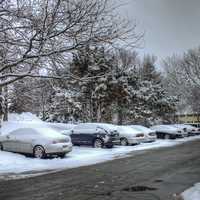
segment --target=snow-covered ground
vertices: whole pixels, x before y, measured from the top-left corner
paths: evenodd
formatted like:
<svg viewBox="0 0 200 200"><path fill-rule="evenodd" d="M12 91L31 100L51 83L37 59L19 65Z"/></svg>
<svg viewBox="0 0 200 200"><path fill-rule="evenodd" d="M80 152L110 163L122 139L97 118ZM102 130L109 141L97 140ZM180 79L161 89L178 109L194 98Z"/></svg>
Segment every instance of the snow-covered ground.
<svg viewBox="0 0 200 200"><path fill-rule="evenodd" d="M195 184L193 187L192 187L188 189L182 193L182 198L183 196L184 200L200 200L200 183Z"/></svg>
<svg viewBox="0 0 200 200"><path fill-rule="evenodd" d="M30 172L36 172L40 173L44 171L54 170L58 170L90 165L128 156L132 153L133 154L137 151L153 149L155 148L168 147L181 144L185 142L200 139L200 136L196 136L194 137L186 138L175 140L158 140L152 143L145 143L135 146L131 146L125 147L117 146L112 149L96 149L88 147L73 147L73 150L63 159L59 158L49 159L37 159L14 153L0 151L0 177L1 177L7 174L18 174L23 173L23 175ZM70 125L58 124L53 124L45 123L30 114L26 118L26 114L22 114L22 116L14 115L9 120L9 122L4 123L2 129L2 133L5 134L17 128L26 127L48 127L53 125L59 129L65 128L69 128L74 125L68 124Z"/></svg>
<svg viewBox="0 0 200 200"><path fill-rule="evenodd" d="M47 159L37 159L14 153L0 151L0 175L11 173L21 173L33 171L33 172L37 171L56 170L71 168L90 165L103 162L114 159L129 156L129 154L137 151L146 150L163 147L168 147L184 143L185 142L193 140L200 139L200 135L195 137L175 140L158 140L152 143L146 143L135 146L124 147L118 146L112 149L96 149L88 147L73 147L73 151L68 154L64 159L59 158Z"/></svg>

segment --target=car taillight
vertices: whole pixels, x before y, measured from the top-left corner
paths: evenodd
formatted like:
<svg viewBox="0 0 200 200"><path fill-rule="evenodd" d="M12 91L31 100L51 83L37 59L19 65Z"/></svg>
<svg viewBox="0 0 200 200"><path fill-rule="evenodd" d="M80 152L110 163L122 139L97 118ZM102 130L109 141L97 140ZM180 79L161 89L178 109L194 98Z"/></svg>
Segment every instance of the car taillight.
<svg viewBox="0 0 200 200"><path fill-rule="evenodd" d="M136 134L136 137L144 137L144 134Z"/></svg>

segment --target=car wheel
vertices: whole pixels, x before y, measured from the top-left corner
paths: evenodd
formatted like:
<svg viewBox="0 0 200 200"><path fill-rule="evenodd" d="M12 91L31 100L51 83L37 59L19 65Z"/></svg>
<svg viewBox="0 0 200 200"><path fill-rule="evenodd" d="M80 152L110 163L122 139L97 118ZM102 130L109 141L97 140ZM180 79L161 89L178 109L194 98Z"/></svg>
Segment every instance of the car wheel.
<svg viewBox="0 0 200 200"><path fill-rule="evenodd" d="M64 158L66 155L66 153L62 153L58 155L60 158Z"/></svg>
<svg viewBox="0 0 200 200"><path fill-rule="evenodd" d="M120 145L123 146L127 146L128 144L128 140L125 138L121 138L120 141Z"/></svg>
<svg viewBox="0 0 200 200"><path fill-rule="evenodd" d="M93 144L94 148L103 148L104 144L102 140L100 139L95 139Z"/></svg>
<svg viewBox="0 0 200 200"><path fill-rule="evenodd" d="M164 139L171 139L171 136L169 134L165 134L164 137Z"/></svg>
<svg viewBox="0 0 200 200"><path fill-rule="evenodd" d="M3 150L3 146L1 142L0 144L0 150L2 151Z"/></svg>
<svg viewBox="0 0 200 200"><path fill-rule="evenodd" d="M41 158L39 159L45 158L46 154L45 153L45 149L41 146L35 146L33 152L33 154L35 158Z"/></svg>

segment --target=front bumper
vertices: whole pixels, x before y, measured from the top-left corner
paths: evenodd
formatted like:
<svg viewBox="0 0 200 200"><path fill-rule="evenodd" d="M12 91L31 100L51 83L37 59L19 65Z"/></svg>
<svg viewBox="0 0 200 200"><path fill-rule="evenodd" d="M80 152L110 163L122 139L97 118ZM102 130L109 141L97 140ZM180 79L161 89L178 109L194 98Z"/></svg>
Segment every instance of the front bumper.
<svg viewBox="0 0 200 200"><path fill-rule="evenodd" d="M175 137L178 138L183 138L186 137L182 134L176 134Z"/></svg>
<svg viewBox="0 0 200 200"><path fill-rule="evenodd" d="M138 144L143 142L147 142L147 138L143 137L135 137L133 138L128 138L128 143L131 144Z"/></svg>

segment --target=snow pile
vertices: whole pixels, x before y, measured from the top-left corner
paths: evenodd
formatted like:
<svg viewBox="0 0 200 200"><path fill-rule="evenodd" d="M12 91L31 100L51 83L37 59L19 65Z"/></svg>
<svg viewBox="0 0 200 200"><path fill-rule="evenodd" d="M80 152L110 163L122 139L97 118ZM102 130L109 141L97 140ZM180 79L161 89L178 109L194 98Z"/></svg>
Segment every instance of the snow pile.
<svg viewBox="0 0 200 200"><path fill-rule="evenodd" d="M29 122L27 121L32 122L42 122L42 120L41 120L35 115L29 112L25 112L20 114L14 113L10 113L8 116L8 121L24 121Z"/></svg>
<svg viewBox="0 0 200 200"><path fill-rule="evenodd" d="M55 130L59 131L72 129L75 125L73 124L55 123L48 123L41 120L35 115L31 113L23 113L19 114L11 113L8 116L8 122L3 122L3 124L1 130L1 134L5 135L6 134L10 132L19 128L52 128Z"/></svg>
<svg viewBox="0 0 200 200"><path fill-rule="evenodd" d="M200 200L200 183L195 184L193 187L192 187L188 189L182 193L182 198L183 196L184 200Z"/></svg>

